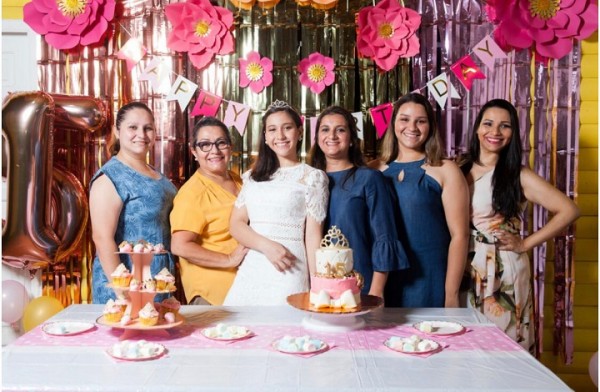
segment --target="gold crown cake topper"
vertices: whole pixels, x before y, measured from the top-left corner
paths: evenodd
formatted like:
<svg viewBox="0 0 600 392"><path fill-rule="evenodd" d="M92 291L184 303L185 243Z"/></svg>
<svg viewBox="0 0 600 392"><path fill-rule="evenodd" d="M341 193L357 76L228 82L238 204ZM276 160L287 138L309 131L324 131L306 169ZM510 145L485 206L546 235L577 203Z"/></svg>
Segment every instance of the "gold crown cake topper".
<svg viewBox="0 0 600 392"><path fill-rule="evenodd" d="M337 228L337 226L332 226L328 231L328 232L324 237L321 242L321 247L332 248L332 247L339 248L349 248L349 244L346 238L342 233L340 229Z"/></svg>

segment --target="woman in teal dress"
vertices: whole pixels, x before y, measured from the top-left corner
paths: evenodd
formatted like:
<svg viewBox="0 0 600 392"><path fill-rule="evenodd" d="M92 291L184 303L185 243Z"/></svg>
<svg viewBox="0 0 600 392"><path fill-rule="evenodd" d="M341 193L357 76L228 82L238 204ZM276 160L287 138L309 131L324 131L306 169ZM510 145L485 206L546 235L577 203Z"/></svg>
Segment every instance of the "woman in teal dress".
<svg viewBox="0 0 600 392"><path fill-rule="evenodd" d="M92 268L92 303L106 303L110 298L115 299L115 292L108 286L111 274L121 262L131 271L131 263L127 255L117 255L118 245L125 240L133 242L142 239L154 244L162 243L166 249L170 249L170 232L169 217L176 191L174 185L165 177L146 164L146 157L155 140L155 129L153 113L144 103L132 102L118 110L114 131L117 141L112 149L113 156L92 178L90 186L90 213L93 240L96 248L96 254ZM171 253L155 255L151 265L152 277L165 267L175 275L175 267ZM155 301L160 301L167 296L163 294L155 296Z"/></svg>
<svg viewBox="0 0 600 392"><path fill-rule="evenodd" d="M382 142L381 157L371 166L378 168L392 183L398 198L400 238L407 252L410 266L408 270L390 274L385 290L386 306L397 307L459 307L459 289L465 266L468 242L469 200L466 182L458 166L453 162L444 158L440 136L436 128L433 108L427 99L419 94L411 93L399 99L394 105L392 118Z"/></svg>
<svg viewBox="0 0 600 392"><path fill-rule="evenodd" d="M316 132L316 141L311 152L311 163L314 167L326 171L329 181L330 198L325 227L337 226L346 237L353 251L354 267L365 278L362 293L383 297L388 272L408 268L407 256L398 237L398 232L393 214L394 206L393 195L384 177L377 171L366 167L362 154L355 120L351 113L336 105L324 110L317 119Z"/></svg>

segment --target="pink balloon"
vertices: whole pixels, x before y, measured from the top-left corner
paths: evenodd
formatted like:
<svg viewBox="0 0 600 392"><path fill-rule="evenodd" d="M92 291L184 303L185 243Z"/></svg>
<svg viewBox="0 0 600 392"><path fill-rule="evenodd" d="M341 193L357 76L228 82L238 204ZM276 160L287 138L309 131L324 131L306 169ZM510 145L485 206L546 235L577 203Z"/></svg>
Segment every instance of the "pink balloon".
<svg viewBox="0 0 600 392"><path fill-rule="evenodd" d="M2 283L2 321L8 323L14 323L21 319L25 308L29 301L29 297L26 288L20 283L13 280L4 280Z"/></svg>

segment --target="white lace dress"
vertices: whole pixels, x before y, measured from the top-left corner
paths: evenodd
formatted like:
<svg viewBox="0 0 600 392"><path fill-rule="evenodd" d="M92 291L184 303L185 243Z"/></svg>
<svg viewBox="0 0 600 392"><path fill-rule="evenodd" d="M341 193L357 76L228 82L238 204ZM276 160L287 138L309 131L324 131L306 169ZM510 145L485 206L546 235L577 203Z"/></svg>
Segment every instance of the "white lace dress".
<svg viewBox="0 0 600 392"><path fill-rule="evenodd" d="M300 164L295 166L278 169L270 181L256 182L250 178L249 171L243 175L244 184L235 203L235 208L247 207L250 227L258 233L285 246L298 259L294 268L280 273L263 254L254 250L250 250L239 268L235 280L224 301L224 305L236 306L253 305L276 305L285 304L288 295L307 291L309 287L309 276L304 239L306 218L310 216L319 222L325 220L328 200L328 178L324 172L313 168L305 164Z"/></svg>

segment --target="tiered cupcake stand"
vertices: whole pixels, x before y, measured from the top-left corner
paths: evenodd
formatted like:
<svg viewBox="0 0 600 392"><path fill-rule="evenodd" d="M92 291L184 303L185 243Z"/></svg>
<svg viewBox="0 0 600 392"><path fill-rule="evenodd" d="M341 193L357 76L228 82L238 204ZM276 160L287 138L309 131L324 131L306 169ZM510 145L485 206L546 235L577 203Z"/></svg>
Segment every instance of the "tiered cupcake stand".
<svg viewBox="0 0 600 392"><path fill-rule="evenodd" d="M184 317L178 314L175 318L175 321L170 323L161 318L156 325L152 326L143 325L139 320L139 311L149 302L154 303L154 297L158 294L169 293L177 290L174 288L168 291L156 291L130 290L129 287L116 287L111 284L107 286L114 289L117 294L123 294L129 298L131 308L130 317L131 321L127 324L122 324L119 322L109 322L102 316L97 319L97 324L125 330L120 337L121 341L143 333L148 333L168 335L167 330L179 326L184 322ZM145 280L152 278L151 269L151 263L155 255L163 254L167 252L152 252L148 253L132 252L116 252L119 254L127 254L132 262L132 278L137 280L141 283Z"/></svg>
<svg viewBox="0 0 600 392"><path fill-rule="evenodd" d="M366 323L362 316L383 305L383 299L376 296L361 294L361 304L356 308L349 309L337 308L330 308L320 309L313 307L310 303L310 292L304 292L291 295L287 297L288 304L307 313L302 322L304 328L327 332L341 332L362 329Z"/></svg>

